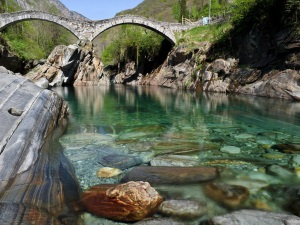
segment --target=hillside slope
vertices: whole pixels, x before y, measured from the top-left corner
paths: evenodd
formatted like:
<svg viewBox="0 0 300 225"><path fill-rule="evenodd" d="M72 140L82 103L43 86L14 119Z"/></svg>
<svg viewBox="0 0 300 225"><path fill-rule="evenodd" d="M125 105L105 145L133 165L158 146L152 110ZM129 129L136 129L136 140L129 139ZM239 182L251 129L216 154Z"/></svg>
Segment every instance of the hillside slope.
<svg viewBox="0 0 300 225"><path fill-rule="evenodd" d="M20 9L29 10L39 10L53 13L61 15L75 19L81 20L82 19L87 19L87 18L77 12L71 11L63 4L58 0L30 0L15 0L17 4L18 5L22 8Z"/></svg>

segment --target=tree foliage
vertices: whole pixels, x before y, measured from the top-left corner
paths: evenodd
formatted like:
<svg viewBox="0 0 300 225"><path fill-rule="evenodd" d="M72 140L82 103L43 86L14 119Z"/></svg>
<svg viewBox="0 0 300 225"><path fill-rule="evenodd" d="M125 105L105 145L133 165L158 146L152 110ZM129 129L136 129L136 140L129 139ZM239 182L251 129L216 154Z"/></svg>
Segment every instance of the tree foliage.
<svg viewBox="0 0 300 225"><path fill-rule="evenodd" d="M114 39L106 48L102 53L102 59L105 65L113 64L117 64L122 62L135 61L137 65L141 64L147 61L152 61L159 52L164 38L160 35L150 30L137 26L127 25L123 25L120 30L119 35L115 35Z"/></svg>

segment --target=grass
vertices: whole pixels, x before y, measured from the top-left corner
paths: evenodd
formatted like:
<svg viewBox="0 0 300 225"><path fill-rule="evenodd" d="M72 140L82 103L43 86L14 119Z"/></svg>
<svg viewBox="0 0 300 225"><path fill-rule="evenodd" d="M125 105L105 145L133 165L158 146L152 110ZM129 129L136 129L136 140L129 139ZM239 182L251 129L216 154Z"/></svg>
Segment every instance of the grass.
<svg viewBox="0 0 300 225"><path fill-rule="evenodd" d="M181 44L185 44L191 49L197 47L198 43L202 42L207 41L214 43L222 39L222 38L232 27L233 26L229 23L224 23L222 24L210 25L198 27L191 29L191 30L179 33L176 34L177 44L177 45Z"/></svg>

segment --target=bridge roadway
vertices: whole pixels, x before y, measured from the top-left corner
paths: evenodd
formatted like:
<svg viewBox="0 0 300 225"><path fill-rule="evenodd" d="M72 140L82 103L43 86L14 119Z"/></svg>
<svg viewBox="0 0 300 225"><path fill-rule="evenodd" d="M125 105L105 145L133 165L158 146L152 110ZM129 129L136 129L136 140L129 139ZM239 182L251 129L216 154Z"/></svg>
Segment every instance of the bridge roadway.
<svg viewBox="0 0 300 225"><path fill-rule="evenodd" d="M157 32L167 38L171 43L176 44L176 39L174 33L176 32L188 30L198 26L202 26L202 20L189 24L172 23L164 22L153 20L139 16L128 15L120 16L114 18L94 21L90 20L76 20L40 11L18 11L20 12L6 13L0 14L0 31L8 26L22 21L33 20L40 20L52 22L57 24L65 28L74 34L78 39L83 40L87 40L92 41L100 34L106 30L118 25L125 24L132 24L139 25Z"/></svg>

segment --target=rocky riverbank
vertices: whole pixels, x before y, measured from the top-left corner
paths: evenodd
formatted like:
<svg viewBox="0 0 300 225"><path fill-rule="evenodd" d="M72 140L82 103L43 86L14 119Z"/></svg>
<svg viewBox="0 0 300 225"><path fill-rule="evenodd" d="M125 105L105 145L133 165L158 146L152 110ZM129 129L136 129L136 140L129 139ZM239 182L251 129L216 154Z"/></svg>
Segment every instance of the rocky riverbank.
<svg viewBox="0 0 300 225"><path fill-rule="evenodd" d="M171 52L165 62L158 68L154 69L152 73L148 74L140 74L137 70L134 62L127 63L122 71L118 74L116 67L104 67L100 58L93 56L93 47L91 43L85 44L83 48L77 45L65 46L57 46L50 55L44 65L39 65L26 75L29 79L39 83L42 87L68 85L80 86L85 85L108 85L112 83L135 85L151 85L195 91L231 93L237 93L267 97L289 99L296 100L300 100L300 84L299 86L300 75L297 65L299 64L297 56L285 63L288 65L281 69L265 70L239 64L239 59L231 58L225 59L219 58L210 62L207 58L208 54L211 49L211 43L207 42L200 42L196 49L190 50L186 45L180 45ZM297 46L291 47L291 51L296 51Z"/></svg>

